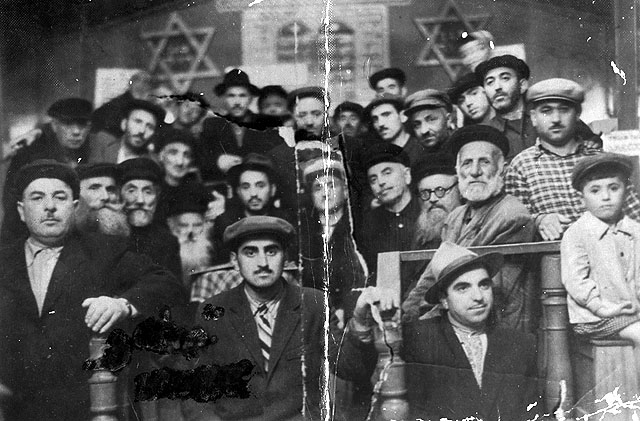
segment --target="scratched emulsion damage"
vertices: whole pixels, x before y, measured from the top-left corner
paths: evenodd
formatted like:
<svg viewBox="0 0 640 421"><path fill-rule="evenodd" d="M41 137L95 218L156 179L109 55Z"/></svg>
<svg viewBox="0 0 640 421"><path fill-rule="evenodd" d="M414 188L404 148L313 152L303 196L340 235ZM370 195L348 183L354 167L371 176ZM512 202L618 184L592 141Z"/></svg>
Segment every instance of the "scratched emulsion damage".
<svg viewBox="0 0 640 421"><path fill-rule="evenodd" d="M624 71L618 67L614 61L611 61L610 64L614 73L620 76L623 80L623 85L626 85L626 75Z"/></svg>

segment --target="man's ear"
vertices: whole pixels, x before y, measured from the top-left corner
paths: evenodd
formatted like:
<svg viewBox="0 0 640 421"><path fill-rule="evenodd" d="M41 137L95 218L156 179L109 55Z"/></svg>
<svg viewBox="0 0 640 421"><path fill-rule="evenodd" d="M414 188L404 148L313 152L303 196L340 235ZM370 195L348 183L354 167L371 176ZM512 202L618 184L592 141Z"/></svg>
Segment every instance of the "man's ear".
<svg viewBox="0 0 640 421"><path fill-rule="evenodd" d="M408 116L406 115L404 111L400 111L399 114L401 123L404 124L409 120Z"/></svg>
<svg viewBox="0 0 640 421"><path fill-rule="evenodd" d="M123 132L126 131L126 124L128 119L126 118L125 118L121 120L121 124L120 127Z"/></svg>
<svg viewBox="0 0 640 421"><path fill-rule="evenodd" d="M409 167L405 167L404 170L404 177L406 185L411 185L412 179L411 174L411 170Z"/></svg>
<svg viewBox="0 0 640 421"><path fill-rule="evenodd" d="M407 88L404 85L401 89L401 95L402 97L406 97L408 92Z"/></svg>
<svg viewBox="0 0 640 421"><path fill-rule="evenodd" d="M524 94L527 90L529 86L528 80L526 79L520 79L519 81L520 89L520 93L524 95Z"/></svg>
<svg viewBox="0 0 640 421"><path fill-rule="evenodd" d="M270 189L270 194L271 198L275 197L275 195L277 191L277 185L274 183L272 183Z"/></svg>
<svg viewBox="0 0 640 421"><path fill-rule="evenodd" d="M440 304L441 304L443 308L448 310L449 309L448 300L447 302L446 297L442 297L440 300Z"/></svg>
<svg viewBox="0 0 640 421"><path fill-rule="evenodd" d="M17 208L20 218L22 222L26 222L25 219L24 214L23 203L22 201L18 201L17 204Z"/></svg>

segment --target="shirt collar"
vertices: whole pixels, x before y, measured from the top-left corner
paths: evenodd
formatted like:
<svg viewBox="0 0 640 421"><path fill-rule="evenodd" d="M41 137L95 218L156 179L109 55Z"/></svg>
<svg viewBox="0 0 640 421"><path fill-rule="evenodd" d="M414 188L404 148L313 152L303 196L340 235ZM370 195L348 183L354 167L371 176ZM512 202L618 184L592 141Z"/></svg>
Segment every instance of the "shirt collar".
<svg viewBox="0 0 640 421"><path fill-rule="evenodd" d="M274 308L281 300L284 294L285 289L283 288L275 297L270 300L266 301L259 301L253 298L247 291L246 286L244 288L244 292L247 298L250 305L251 310L253 315L262 304L266 304L268 310L266 311L270 313ZM280 280L282 282L286 281Z"/></svg>
<svg viewBox="0 0 640 421"><path fill-rule="evenodd" d="M536 157L537 158L543 155L551 155L556 157L563 158L571 157L577 155L593 155L597 153L601 152L601 150L596 148L590 148L586 147L582 140L578 139L576 150L572 153L567 155L562 156L555 153L549 150L543 146L541 140L537 136L535 145Z"/></svg>
<svg viewBox="0 0 640 421"><path fill-rule="evenodd" d="M455 332L461 333L467 336L485 334L487 329L472 329L468 327L464 326L458 322L452 317L447 310L447 316L450 323Z"/></svg>
<svg viewBox="0 0 640 421"><path fill-rule="evenodd" d="M50 250L58 254L62 251L63 246L51 247L45 245L39 242L31 237L29 237L25 242L25 248L26 258L27 264L30 264L34 259L37 254L43 250Z"/></svg>
<svg viewBox="0 0 640 421"><path fill-rule="evenodd" d="M606 223L599 219L589 212L585 212L583 216L586 220L587 230L591 231L599 240L610 230L612 233L621 232L629 235L633 232L631 223L629 219L626 215L619 221L615 224L613 228Z"/></svg>

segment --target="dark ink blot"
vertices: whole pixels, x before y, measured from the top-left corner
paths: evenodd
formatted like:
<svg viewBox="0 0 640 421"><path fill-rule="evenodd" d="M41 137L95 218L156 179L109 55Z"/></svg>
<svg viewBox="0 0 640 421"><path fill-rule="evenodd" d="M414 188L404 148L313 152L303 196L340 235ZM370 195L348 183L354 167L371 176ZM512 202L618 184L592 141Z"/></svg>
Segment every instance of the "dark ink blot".
<svg viewBox="0 0 640 421"><path fill-rule="evenodd" d="M191 370L177 370L166 367L148 372L138 374L134 379L135 389L135 401L155 400L163 398L187 400L192 399L198 402L212 402L224 397L245 399L250 396L248 385L252 372L255 367L249 360L244 359L239 362L223 366L215 365L203 365Z"/></svg>
<svg viewBox="0 0 640 421"><path fill-rule="evenodd" d="M114 329L109 335L106 341L107 346L103 354L100 358L93 360L88 358L83 364L83 370L108 370L113 372L117 372L123 369L131 362L133 351L133 347L131 339L123 329Z"/></svg>
<svg viewBox="0 0 640 421"><path fill-rule="evenodd" d="M224 316L225 311L223 307L215 307L211 304L206 304L202 312L202 317L206 320L217 320Z"/></svg>

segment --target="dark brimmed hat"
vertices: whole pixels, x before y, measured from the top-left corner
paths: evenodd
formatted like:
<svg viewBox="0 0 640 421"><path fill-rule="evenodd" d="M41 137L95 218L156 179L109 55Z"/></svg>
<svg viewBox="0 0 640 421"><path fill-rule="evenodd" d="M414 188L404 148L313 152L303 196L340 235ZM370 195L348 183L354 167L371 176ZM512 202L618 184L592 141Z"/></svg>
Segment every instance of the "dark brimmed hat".
<svg viewBox="0 0 640 421"><path fill-rule="evenodd" d="M529 79L530 75L530 70L528 65L522 60L512 55L507 54L507 55L496 56L479 64L475 70L476 75L483 81L487 73L491 70L501 67L505 67L513 69L521 79Z"/></svg>
<svg viewBox="0 0 640 421"><path fill-rule="evenodd" d="M386 104L391 104L399 113L403 110L404 106L404 99L399 96L388 94L384 94L375 98L365 107L363 111L363 115L367 120L371 120L371 113L373 109L381 105Z"/></svg>
<svg viewBox="0 0 640 421"><path fill-rule="evenodd" d="M406 82L406 77L405 72L398 68L386 68L372 74L369 78L369 83L371 88L375 90L378 82L384 79L390 78L398 81L403 86Z"/></svg>
<svg viewBox="0 0 640 421"><path fill-rule="evenodd" d="M505 157L507 157L510 149L508 138L501 132L493 127L479 124L477 125L471 125L460 128L453 132L444 147L449 152L455 157L463 146L469 143L479 141L484 141L493 144L500 149Z"/></svg>
<svg viewBox="0 0 640 421"><path fill-rule="evenodd" d="M624 155L604 152L582 158L575 166L572 173L572 185L574 189L581 190L587 177L594 172L603 170L621 173L625 179L629 178L633 170L633 166L630 158Z"/></svg>
<svg viewBox="0 0 640 421"><path fill-rule="evenodd" d="M417 162L412 169L412 179L415 184L417 184L425 177L437 174L456 175L455 159L452 155L445 153L438 152L429 154Z"/></svg>
<svg viewBox="0 0 640 421"><path fill-rule="evenodd" d="M159 153L168 145L172 143L181 143L191 148L192 151L195 155L195 138L189 131L178 129L171 127L164 127L154 133L153 142L155 147L155 151Z"/></svg>
<svg viewBox="0 0 640 421"><path fill-rule="evenodd" d="M133 99L128 101L126 105L122 110L122 118L128 118L131 112L135 110L143 110L148 112L152 114L156 119L156 126L163 124L166 113L164 109L157 105L151 102L143 100L137 99Z"/></svg>
<svg viewBox="0 0 640 421"><path fill-rule="evenodd" d="M463 93L472 88L477 87L482 87L483 83L473 71L464 75L457 79L447 91L449 97L452 103L458 103L459 100Z"/></svg>
<svg viewBox="0 0 640 421"><path fill-rule="evenodd" d="M163 170L156 162L148 158L133 158L118 164L118 170L120 173L119 185L123 185L131 180L148 180L156 184L160 184L163 178Z"/></svg>
<svg viewBox="0 0 640 421"><path fill-rule="evenodd" d="M440 246L434 255L430 265L433 271L435 278L435 282L427 291L425 295L426 302L432 304L439 304L442 292L446 290L460 275L478 267L484 267L487 271L490 278L494 277L500 270L504 260L502 255L498 253L491 253L479 255L463 247L448 241L444 241Z"/></svg>
<svg viewBox="0 0 640 421"><path fill-rule="evenodd" d="M290 223L280 218L268 216L250 216L242 219L226 228L223 235L223 241L225 245L233 251L236 251L243 241L250 238L262 235L271 235L277 238L285 248L295 236L295 230Z"/></svg>
<svg viewBox="0 0 640 421"><path fill-rule="evenodd" d="M527 90L526 97L527 102L532 103L547 100L558 100L567 101L579 105L584 101L585 91L579 84L571 80L560 78L553 78L541 81L533 85Z"/></svg>
<svg viewBox="0 0 640 421"><path fill-rule="evenodd" d="M399 163L407 167L410 167L410 160L408 156L401 147L387 142L380 142L373 145L366 150L363 157L364 169L368 171L368 169L377 164L384 162L395 163Z"/></svg>
<svg viewBox="0 0 640 421"><path fill-rule="evenodd" d="M167 216L168 217L179 215L186 213L193 213L204 214L207 210L209 202L212 200L212 195L204 185L196 182L188 182L183 185L174 197L174 200L168 203Z"/></svg>
<svg viewBox="0 0 640 421"><path fill-rule="evenodd" d="M93 110L92 104L87 100L80 98L66 98L54 102L48 109L47 113L50 117L67 122L75 121L86 122L90 121Z"/></svg>
<svg viewBox="0 0 640 421"><path fill-rule="evenodd" d="M228 88L236 86L245 87L250 91L251 95L256 96L260 95L260 89L256 86L250 83L249 76L245 72L237 68L232 70L225 74L223 81L214 87L214 93L218 96L223 96Z"/></svg>
<svg viewBox="0 0 640 421"><path fill-rule="evenodd" d="M296 89L292 91L288 94L287 101L289 111L293 112L293 109L297 102L301 99L310 97L318 100L323 103L325 99L325 92L324 88L319 87L315 86L309 86Z"/></svg>
<svg viewBox="0 0 640 421"><path fill-rule="evenodd" d="M430 109L437 108L444 108L450 113L453 109L451 101L445 92L433 89L424 89L416 92L407 97L404 103L404 110L406 115L408 116L421 109L430 108Z"/></svg>
<svg viewBox="0 0 640 421"><path fill-rule="evenodd" d="M119 174L117 165L112 163L100 162L102 163L91 163L87 164L83 163L79 164L76 168L76 171L80 181L81 180L98 177L109 177L115 180L119 180Z"/></svg>
<svg viewBox="0 0 640 421"><path fill-rule="evenodd" d="M20 198L30 183L37 179L46 178L61 180L71 188L74 200L79 197L79 180L77 175L73 168L68 165L49 159L40 159L32 162L24 166L17 172L13 188L13 192L16 198Z"/></svg>
<svg viewBox="0 0 640 421"><path fill-rule="evenodd" d="M246 171L258 171L267 174L271 183L273 184L277 184L276 173L272 160L266 156L255 153L248 153L243 159L241 163L230 168L227 174L227 178L232 187L238 187L240 176Z"/></svg>
<svg viewBox="0 0 640 421"><path fill-rule="evenodd" d="M261 102L269 96L273 95L281 97L287 100L288 96L287 91L280 85L267 85L260 89L260 92L258 100L259 104Z"/></svg>
<svg viewBox="0 0 640 421"><path fill-rule="evenodd" d="M334 111L333 118L335 119L339 118L340 114L343 112L349 111L354 113L358 115L362 119L364 115L364 108L359 104L349 101L345 101L340 104L336 107Z"/></svg>

